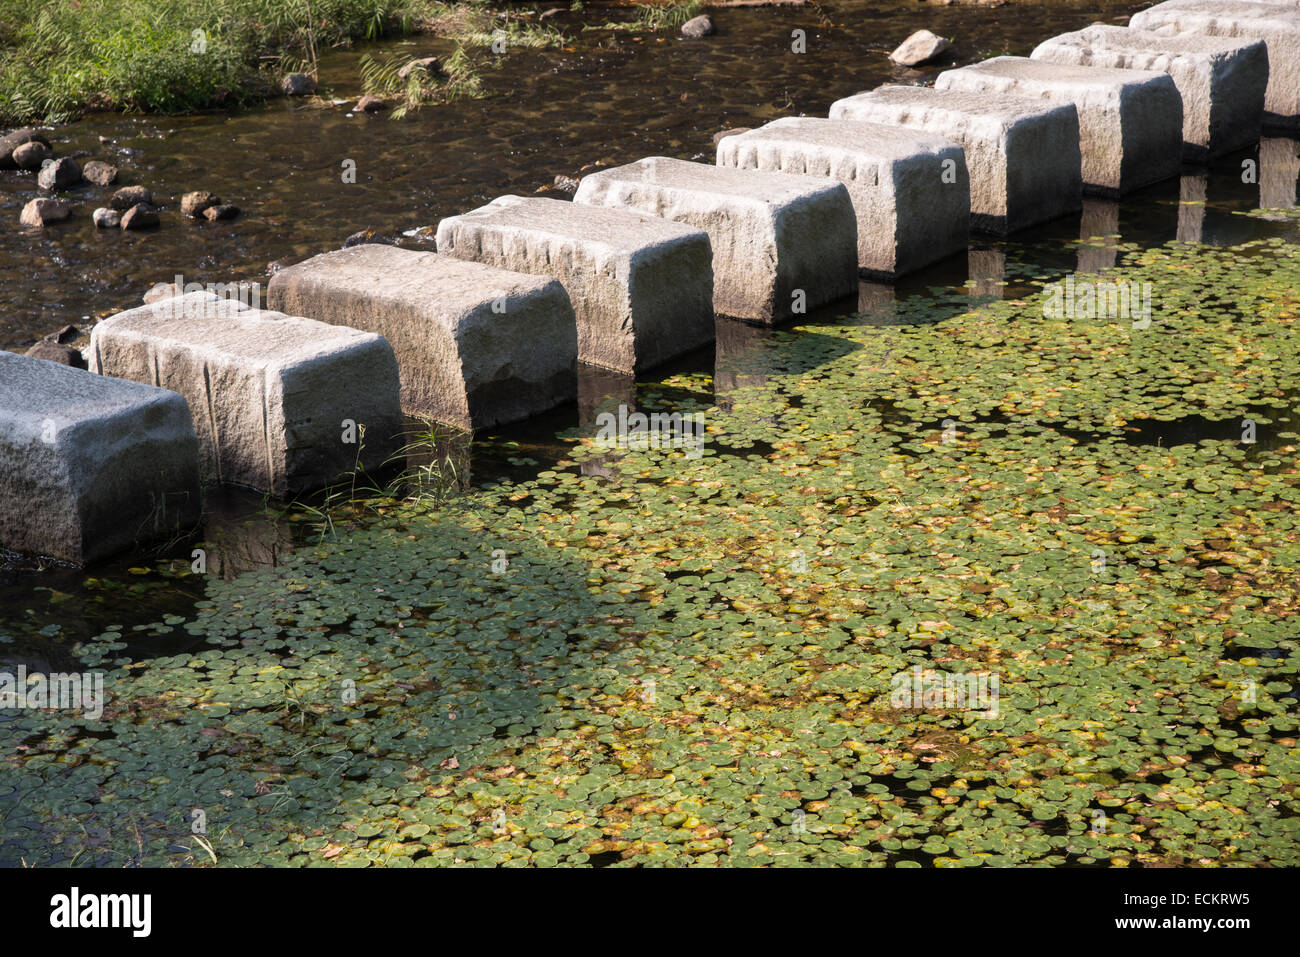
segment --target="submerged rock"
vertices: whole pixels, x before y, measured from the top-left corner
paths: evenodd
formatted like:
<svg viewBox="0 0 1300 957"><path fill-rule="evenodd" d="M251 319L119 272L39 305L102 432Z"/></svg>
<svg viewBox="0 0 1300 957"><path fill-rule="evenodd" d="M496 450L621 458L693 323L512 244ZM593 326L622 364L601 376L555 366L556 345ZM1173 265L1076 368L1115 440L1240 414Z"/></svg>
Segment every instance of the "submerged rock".
<svg viewBox="0 0 1300 957"><path fill-rule="evenodd" d="M45 134L35 128L23 128L12 132L0 138L0 169L16 169L12 154L21 146L32 141L38 141L49 147L49 141Z"/></svg>
<svg viewBox="0 0 1300 957"><path fill-rule="evenodd" d="M181 210L184 215L191 218L196 218L204 213L207 209L221 204L220 198L211 192L203 191L192 191L183 195L181 199Z"/></svg>
<svg viewBox="0 0 1300 957"><path fill-rule="evenodd" d="M29 357L41 359L81 369L87 368L87 364L83 355L79 350L69 345L50 340L41 340L31 347L24 354Z"/></svg>
<svg viewBox="0 0 1300 957"><path fill-rule="evenodd" d="M683 24L680 31L682 35L691 38L701 38L715 33L715 28L710 16L705 13L690 20Z"/></svg>
<svg viewBox="0 0 1300 957"><path fill-rule="evenodd" d="M236 218L241 212L238 206L231 204L217 204L204 210L203 215L209 221L226 221Z"/></svg>
<svg viewBox="0 0 1300 957"><path fill-rule="evenodd" d="M99 228L116 228L120 226L121 215L118 211L110 208L101 207L94 210L92 217L95 226Z"/></svg>
<svg viewBox="0 0 1300 957"><path fill-rule="evenodd" d="M890 58L894 63L905 66L915 66L928 62L949 49L951 45L950 41L924 29L912 34L896 49L890 54Z"/></svg>
<svg viewBox="0 0 1300 957"><path fill-rule="evenodd" d="M368 94L361 97L356 104L353 111L371 114L387 109L387 105L381 98Z"/></svg>
<svg viewBox="0 0 1300 957"><path fill-rule="evenodd" d="M68 219L71 214L71 208L61 201L49 198L40 198L32 200L25 205L20 216L20 221L24 226L41 227Z"/></svg>
<svg viewBox="0 0 1300 957"><path fill-rule="evenodd" d="M82 170L75 160L69 157L65 157L48 162L41 167L37 180L40 187L47 190L59 190L67 188L82 181Z"/></svg>
<svg viewBox="0 0 1300 957"><path fill-rule="evenodd" d="M52 159L54 155L50 147L39 141L35 140L24 144L15 149L12 154L13 164L19 169L30 171L38 171L46 161Z"/></svg>
<svg viewBox="0 0 1300 957"><path fill-rule="evenodd" d="M152 205L152 196L150 190L142 186L126 186L117 190L110 199L110 205L114 210L125 211L138 204Z"/></svg>
<svg viewBox="0 0 1300 957"><path fill-rule="evenodd" d="M121 216L120 228L124 230L141 230L158 226L159 222L158 212L153 206L143 203L137 203Z"/></svg>
<svg viewBox="0 0 1300 957"><path fill-rule="evenodd" d="M397 240L393 237L370 229L365 229L350 235L345 240L342 248L350 248L354 246L373 243L378 244L395 245Z"/></svg>
<svg viewBox="0 0 1300 957"><path fill-rule="evenodd" d="M115 182L118 175L118 169L113 165L97 160L90 160L82 169L82 177L87 181L97 186L106 187Z"/></svg>

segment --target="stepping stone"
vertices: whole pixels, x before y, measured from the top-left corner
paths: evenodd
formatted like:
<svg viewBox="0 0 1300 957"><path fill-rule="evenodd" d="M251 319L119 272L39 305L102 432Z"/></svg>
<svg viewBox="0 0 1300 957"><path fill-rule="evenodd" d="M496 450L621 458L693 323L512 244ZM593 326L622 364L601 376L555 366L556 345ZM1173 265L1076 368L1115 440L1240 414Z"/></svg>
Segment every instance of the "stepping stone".
<svg viewBox="0 0 1300 957"><path fill-rule="evenodd" d="M1267 47L1263 41L1196 35L1169 36L1117 26L1097 24L1082 30L1054 37L1040 44L1031 54L1032 59L1061 64L1162 72L1169 73L1182 98L1184 159L1199 162L1251 145L1259 140L1269 69Z"/></svg>
<svg viewBox="0 0 1300 957"><path fill-rule="evenodd" d="M993 93L1027 97L1060 104L1073 104L1078 110L1083 192L1112 197L1179 175L1181 169L1182 101L1173 79L1165 73L1068 65L1005 55L941 74L936 81L935 90L984 94Z"/></svg>
<svg viewBox="0 0 1300 957"><path fill-rule="evenodd" d="M847 189L857 219L857 266L868 277L890 279L922 268L964 249L968 238L970 189L963 149L946 137L872 123L846 122L810 117L779 119L751 131L727 137L717 144L717 166L746 170L770 171L839 180Z"/></svg>
<svg viewBox="0 0 1300 957"><path fill-rule="evenodd" d="M844 98L833 104L829 115L834 119L865 121L933 132L950 137L963 147L970 176L971 228L1002 235L1078 211L1081 207L1081 170L1078 115L1073 104L1055 104L1021 96L890 86Z"/></svg>
<svg viewBox="0 0 1300 957"><path fill-rule="evenodd" d="M357 466L375 471L402 446L398 372L390 345L378 335L258 309L202 291L157 301L107 318L92 329L90 364L92 371L176 390L187 399L199 439L204 471L214 481L245 486L281 497L325 486L351 474Z"/></svg>
<svg viewBox="0 0 1300 957"><path fill-rule="evenodd" d="M1201 35L1265 41L1268 48L1270 72L1265 98L1263 124L1265 129L1295 130L1300 127L1300 4L1247 2L1243 0L1168 0L1162 3L1133 15L1128 23L1131 28L1171 35L1197 34Z"/></svg>
<svg viewBox="0 0 1300 957"><path fill-rule="evenodd" d="M707 231L713 254L713 308L716 314L771 324L853 293L857 282L857 226L853 205L845 185L818 178L726 168L668 158L655 157L585 176L573 199L575 203L635 210Z"/></svg>
<svg viewBox="0 0 1300 957"><path fill-rule="evenodd" d="M400 368L402 408L469 431L527 418L576 398L577 335L574 312L567 293L557 280L505 270L444 255L377 244L363 244L327 253L278 271L268 286L268 308L382 335L392 347Z"/></svg>
<svg viewBox="0 0 1300 957"><path fill-rule="evenodd" d="M197 523L201 514L199 446L183 397L160 388L104 377L53 362L0 351L0 546L19 552L79 563L91 562L147 542L171 538Z"/></svg>
<svg viewBox="0 0 1300 957"><path fill-rule="evenodd" d="M694 227L625 210L608 209L552 199L505 196L471 212L441 220L437 232L437 252L510 270L557 278L568 293L576 314L579 360L629 374L646 369L711 342L714 336L712 254L707 233Z"/></svg>

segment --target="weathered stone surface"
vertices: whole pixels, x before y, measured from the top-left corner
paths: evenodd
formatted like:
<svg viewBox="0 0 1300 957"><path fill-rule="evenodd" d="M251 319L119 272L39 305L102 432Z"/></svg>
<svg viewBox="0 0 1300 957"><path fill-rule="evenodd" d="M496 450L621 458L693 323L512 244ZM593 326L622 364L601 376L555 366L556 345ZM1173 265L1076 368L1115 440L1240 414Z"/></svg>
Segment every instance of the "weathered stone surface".
<svg viewBox="0 0 1300 957"><path fill-rule="evenodd" d="M12 169L16 168L12 153L28 142L37 141L42 143L48 148L50 144L47 136L39 130L31 128L22 128L9 133L0 138L0 169Z"/></svg>
<svg viewBox="0 0 1300 957"><path fill-rule="evenodd" d="M94 561L143 542L171 536L198 521L200 510L198 445L185 401L173 392L96 375L52 362L0 352L0 544L12 550L76 562Z"/></svg>
<svg viewBox="0 0 1300 957"><path fill-rule="evenodd" d="M700 228L709 234L713 256L713 309L718 314L771 324L853 293L857 282L857 243L855 211L845 185L827 179L720 167L658 156L584 176L573 202L634 210Z"/></svg>
<svg viewBox="0 0 1300 957"><path fill-rule="evenodd" d="M120 216L120 228L124 230L141 230L159 226L159 218L157 210L153 207L144 203L140 203L133 206Z"/></svg>
<svg viewBox="0 0 1300 957"><path fill-rule="evenodd" d="M1292 130L1300 128L1300 5L1247 2L1243 0L1168 0L1133 15L1128 25L1135 29L1170 35L1193 34L1265 41L1268 47L1270 73L1265 98L1263 122L1265 128Z"/></svg>
<svg viewBox="0 0 1300 957"><path fill-rule="evenodd" d="M1072 104L1055 104L1018 96L891 86L845 98L831 105L831 118L864 121L927 131L949 137L963 147L970 185L970 219L972 229L1004 234L1035 225L1081 209L1081 160L1077 111ZM917 198L924 203L929 194L921 187Z"/></svg>
<svg viewBox="0 0 1300 957"><path fill-rule="evenodd" d="M51 190L61 190L77 184L82 180L81 168L73 158L63 157L44 164L40 169L37 179L38 184L42 189Z"/></svg>
<svg viewBox="0 0 1300 957"><path fill-rule="evenodd" d="M85 164L82 170L82 177L87 181L98 186L105 187L115 182L118 174L118 169L110 164L97 160L91 160Z"/></svg>
<svg viewBox="0 0 1300 957"><path fill-rule="evenodd" d="M680 31L682 35L691 38L700 38L711 35L716 31L711 17L705 13L687 21L683 24Z"/></svg>
<svg viewBox="0 0 1300 957"><path fill-rule="evenodd" d="M281 80L281 91L290 96L305 96L315 94L317 87L317 83L310 75L303 73L290 73Z"/></svg>
<svg viewBox="0 0 1300 957"><path fill-rule="evenodd" d="M892 62L905 66L917 66L932 60L951 48L950 41L931 32L923 29L912 34L888 56Z"/></svg>
<svg viewBox="0 0 1300 957"><path fill-rule="evenodd" d="M181 199L181 210L183 215L192 218L197 218L210 208L221 204L221 200L217 195L207 191L192 191L184 194Z"/></svg>
<svg viewBox="0 0 1300 957"><path fill-rule="evenodd" d="M26 171L39 171L45 162L53 159L53 153L49 146L38 140L34 140L25 143L13 150L12 157L13 166Z"/></svg>
<svg viewBox="0 0 1300 957"><path fill-rule="evenodd" d="M20 215L20 221L22 225L34 227L43 227L52 223L64 221L71 215L71 207L61 201L50 198L37 198L28 202L23 208Z"/></svg>
<svg viewBox="0 0 1300 957"><path fill-rule="evenodd" d="M856 214L859 269L870 275L891 278L917 270L965 248L970 218L970 187L962 148L942 136L875 124L806 117L780 119L749 132L721 140L716 151L718 166L826 177L842 182L848 191Z"/></svg>
<svg viewBox="0 0 1300 957"><path fill-rule="evenodd" d="M110 200L110 207L123 213L138 204L152 205L152 195L149 189L142 186L126 186L116 190Z"/></svg>
<svg viewBox="0 0 1300 957"><path fill-rule="evenodd" d="M324 486L349 474L358 462L368 470L378 469L401 445L398 372L390 345L377 335L257 309L207 293L190 293L126 311L98 323L91 334L90 363L92 371L173 389L187 399L199 438L205 475L220 482L242 485L281 496Z"/></svg>
<svg viewBox="0 0 1300 957"><path fill-rule="evenodd" d="M93 210L92 219L95 226L99 228L119 228L121 216L119 212L109 208L101 207Z"/></svg>
<svg viewBox="0 0 1300 957"><path fill-rule="evenodd" d="M1252 144L1259 139L1269 70L1267 46L1261 41L1189 34L1170 36L1117 26L1097 24L1076 32L1063 34L1041 43L1031 54L1032 59L1061 64L1166 72L1170 75L1182 98L1184 159L1199 162Z"/></svg>
<svg viewBox="0 0 1300 957"><path fill-rule="evenodd" d="M1181 168L1182 100L1171 77L1164 73L1069 65L1004 55L943 73L936 79L935 90L1004 94L1074 105L1078 113L1083 191L1106 196L1117 196L1179 175Z"/></svg>
<svg viewBox="0 0 1300 957"><path fill-rule="evenodd" d="M437 231L438 252L519 272L554 276L565 286L576 313L579 360L619 371L635 373L711 342L714 333L712 256L707 233L685 225L628 211L587 206L554 199L505 196L471 212L442 220Z"/></svg>
<svg viewBox="0 0 1300 957"><path fill-rule="evenodd" d="M84 357L78 349L66 344L50 340L41 340L27 350L24 355L28 357L36 358L82 369L87 367Z"/></svg>
<svg viewBox="0 0 1300 957"><path fill-rule="evenodd" d="M370 243L327 253L278 271L268 286L268 306L274 310L380 334L391 344L399 366L403 409L465 429L478 429L527 418L574 399L577 330L573 307L562 285L555 279L505 270L444 255Z"/></svg>

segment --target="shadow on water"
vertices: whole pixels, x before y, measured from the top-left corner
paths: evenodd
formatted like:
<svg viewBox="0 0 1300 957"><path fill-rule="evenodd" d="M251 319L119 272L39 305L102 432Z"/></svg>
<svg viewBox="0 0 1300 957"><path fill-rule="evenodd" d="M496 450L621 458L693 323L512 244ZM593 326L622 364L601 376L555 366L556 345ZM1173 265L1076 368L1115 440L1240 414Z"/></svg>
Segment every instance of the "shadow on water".
<svg viewBox="0 0 1300 957"><path fill-rule="evenodd" d="M204 808L247 848L257 846L259 830L273 820L292 831L334 834L402 787L420 783L446 768L509 760L513 743L555 734L562 720L556 702L572 661L635 645L656 620L650 608L606 599L591 588L593 569L528 539L494 540L459 525L453 515L432 518L398 534L375 528L330 541L322 552L289 556L270 574L211 583L195 622L208 630L207 652L192 659L167 697L154 698L136 687L118 697L113 687L125 673L108 671L105 687L114 733L105 736L98 723L78 714L26 717L19 711L0 728L13 745L56 722L64 751L123 763L149 758L165 768L169 785L136 793L123 785L111 798L133 807L143 854L123 860L109 855L113 837L100 827L97 790L106 773L93 762L73 761L67 790L26 802L25 775L14 777L15 791L0 799L6 823L0 838L0 866L68 863L69 850L41 842L41 822L26 812L75 817L84 827L79 864L156 864L179 858L174 818L180 809ZM8 655L7 665L77 668L76 658L30 652ZM299 739L292 762L264 765L261 741ZM213 838L227 864L235 861L230 841ZM166 704L173 693L182 701L204 701L205 710ZM260 790L269 773L278 782L274 792ZM335 692L355 685L355 703ZM247 852L262 864L270 847ZM130 709L139 709L141 721L123 721ZM507 566L493 568L498 549ZM236 680L250 672L268 679Z"/></svg>

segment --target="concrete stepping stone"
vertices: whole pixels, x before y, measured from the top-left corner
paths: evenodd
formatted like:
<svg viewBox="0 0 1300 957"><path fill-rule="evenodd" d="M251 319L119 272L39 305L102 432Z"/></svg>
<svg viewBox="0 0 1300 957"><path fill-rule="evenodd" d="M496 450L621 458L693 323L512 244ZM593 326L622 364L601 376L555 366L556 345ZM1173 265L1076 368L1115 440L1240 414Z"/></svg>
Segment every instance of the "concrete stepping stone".
<svg viewBox="0 0 1300 957"><path fill-rule="evenodd" d="M965 249L968 236L970 193L965 157L960 146L944 136L873 123L847 122L811 117L789 117L770 122L756 129L724 138L717 144L716 165L743 170L770 171L839 180L848 191L857 220L857 263L861 273L874 278L890 279L915 271Z"/></svg>
<svg viewBox="0 0 1300 957"><path fill-rule="evenodd" d="M323 254L277 272L268 286L268 305L272 310L380 334L391 344L399 366L403 409L468 431L524 419L576 398L577 331L573 307L562 285L556 279L510 271L429 252L419 252L381 244L364 244Z"/></svg>
<svg viewBox="0 0 1300 957"><path fill-rule="evenodd" d="M199 444L183 397L160 388L104 377L50 361L0 351L0 547L75 563L91 562L144 543L170 538L198 522L201 514Z"/></svg>
<svg viewBox="0 0 1300 957"><path fill-rule="evenodd" d="M1182 98L1184 159L1197 163L1253 144L1259 139L1269 70L1267 47L1263 41L1196 35L1169 36L1118 26L1098 24L1044 41L1031 53L1031 59L1069 65L1166 72L1171 76Z"/></svg>
<svg viewBox="0 0 1300 957"><path fill-rule="evenodd" d="M649 368L711 342L714 336L712 254L707 233L684 224L624 210L609 209L551 199L504 196L471 212L441 220L437 232L438 253L518 272L555 277L567 290L576 315L579 360L629 374Z"/></svg>
<svg viewBox="0 0 1300 957"><path fill-rule="evenodd" d="M584 176L574 198L574 203L632 209L707 231L712 246L714 287L713 310L720 315L772 324L853 293L857 282L857 223L849 193L843 184L819 178L727 168L662 157L654 157Z"/></svg>
<svg viewBox="0 0 1300 957"><path fill-rule="evenodd" d="M1083 192L1114 197L1179 175L1181 169L1182 99L1171 77L1164 73L1069 65L1004 55L941 74L936 80L935 90L1006 94L1074 105L1078 110Z"/></svg>
<svg viewBox="0 0 1300 957"><path fill-rule="evenodd" d="M889 86L836 101L829 112L833 119L865 121L933 132L950 137L963 147L970 176L971 229L1003 235L1073 213L1081 209L1081 170L1078 115L1073 104L1056 104L1022 96L898 86Z"/></svg>
<svg viewBox="0 0 1300 957"><path fill-rule="evenodd" d="M123 312L100 322L91 332L91 371L175 390L188 400L207 478L220 482L241 485L282 497L325 486L361 468L377 470L400 448L402 427L397 366L390 345L378 335L258 309L204 292L194 292Z"/></svg>
<svg viewBox="0 0 1300 957"><path fill-rule="evenodd" d="M1265 98L1263 124L1265 129L1294 130L1300 128L1300 4L1238 0L1168 0L1133 15L1128 23L1131 28L1168 35L1197 34L1211 36L1264 41L1268 48L1270 72Z"/></svg>

